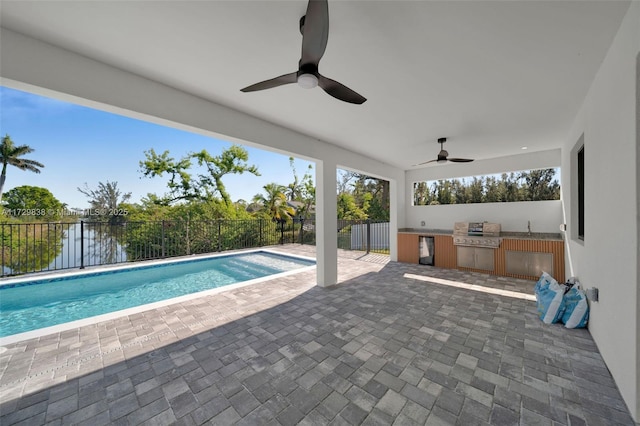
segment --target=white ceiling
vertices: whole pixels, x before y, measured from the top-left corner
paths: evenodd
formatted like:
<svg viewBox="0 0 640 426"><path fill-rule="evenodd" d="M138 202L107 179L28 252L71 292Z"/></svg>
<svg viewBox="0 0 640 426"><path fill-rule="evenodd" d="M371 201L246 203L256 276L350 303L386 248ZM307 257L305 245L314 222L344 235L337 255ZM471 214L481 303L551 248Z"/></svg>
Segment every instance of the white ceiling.
<svg viewBox="0 0 640 426"><path fill-rule="evenodd" d="M330 25L328 47L319 67L321 73L346 85L369 99L362 105L346 104L331 97L318 88L308 91L293 84L259 92L241 93L241 87L297 70L302 40L298 27L299 18L305 13L307 1L1 1L0 15L2 26L196 95L363 154L404 169L437 156L437 137L449 137L446 147L452 157L491 158L521 153L524 145L531 152L560 147L630 3L619 1L439 1L329 1Z"/></svg>

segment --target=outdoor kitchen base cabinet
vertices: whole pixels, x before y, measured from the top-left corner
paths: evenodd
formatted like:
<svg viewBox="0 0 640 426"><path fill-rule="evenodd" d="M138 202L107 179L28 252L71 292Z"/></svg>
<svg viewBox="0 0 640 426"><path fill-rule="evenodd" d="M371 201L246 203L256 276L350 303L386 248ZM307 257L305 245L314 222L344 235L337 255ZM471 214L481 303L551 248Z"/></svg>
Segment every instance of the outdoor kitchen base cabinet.
<svg viewBox="0 0 640 426"><path fill-rule="evenodd" d="M555 239L494 237L485 236L472 238L465 228L462 233L450 235L425 231L417 232L398 232L398 261L414 264L420 264L419 236L434 237L434 249L438 254L433 258L435 267L449 269L460 269L528 280L537 280L543 271L550 273L559 282L565 282L565 268L564 241L560 238ZM487 246L492 242L492 247Z"/></svg>
<svg viewBox="0 0 640 426"><path fill-rule="evenodd" d="M488 248L461 246L457 246L457 267L485 270L488 271L493 271L494 269L495 249Z"/></svg>
<svg viewBox="0 0 640 426"><path fill-rule="evenodd" d="M536 277L541 275L543 271L551 274L553 270L553 253L530 252L507 250L505 253L505 269L506 273L510 274L532 276Z"/></svg>

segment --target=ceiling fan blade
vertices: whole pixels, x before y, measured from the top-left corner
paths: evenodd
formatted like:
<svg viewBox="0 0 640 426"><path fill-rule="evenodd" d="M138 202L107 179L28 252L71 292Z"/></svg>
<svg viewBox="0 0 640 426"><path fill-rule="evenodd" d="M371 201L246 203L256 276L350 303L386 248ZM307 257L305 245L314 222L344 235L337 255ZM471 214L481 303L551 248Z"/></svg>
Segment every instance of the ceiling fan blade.
<svg viewBox="0 0 640 426"><path fill-rule="evenodd" d="M413 166L418 166L427 164L438 161L437 159L435 160L431 160L421 163L416 164Z"/></svg>
<svg viewBox="0 0 640 426"><path fill-rule="evenodd" d="M309 0L304 22L302 53L300 65L313 64L317 67L320 60L324 54L327 45L328 39L329 21L328 4L327 0Z"/></svg>
<svg viewBox="0 0 640 426"><path fill-rule="evenodd" d="M473 159L469 159L455 158L449 158L446 160L453 162L457 162L462 163L475 161Z"/></svg>
<svg viewBox="0 0 640 426"><path fill-rule="evenodd" d="M278 77L260 82L241 89L242 92L249 92L263 90L272 88L287 84L296 83L297 81L297 72L293 72L293 73L282 75Z"/></svg>
<svg viewBox="0 0 640 426"><path fill-rule="evenodd" d="M351 89L336 81L323 76L318 73L318 85L327 93L337 99L347 102L355 104L363 104L367 99L360 95Z"/></svg>

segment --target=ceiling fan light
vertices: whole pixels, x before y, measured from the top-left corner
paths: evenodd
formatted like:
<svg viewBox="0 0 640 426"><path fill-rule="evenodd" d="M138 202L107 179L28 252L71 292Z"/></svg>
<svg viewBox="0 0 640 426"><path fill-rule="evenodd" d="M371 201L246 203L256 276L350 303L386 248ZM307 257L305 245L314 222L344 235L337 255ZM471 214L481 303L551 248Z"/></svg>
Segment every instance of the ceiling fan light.
<svg viewBox="0 0 640 426"><path fill-rule="evenodd" d="M299 86L306 89L310 89L315 88L318 84L318 79L314 74L304 73L305 74L300 74L297 79L297 82Z"/></svg>
<svg viewBox="0 0 640 426"><path fill-rule="evenodd" d="M437 159L438 164L439 163L443 163L447 162L447 159L445 158L441 158Z"/></svg>

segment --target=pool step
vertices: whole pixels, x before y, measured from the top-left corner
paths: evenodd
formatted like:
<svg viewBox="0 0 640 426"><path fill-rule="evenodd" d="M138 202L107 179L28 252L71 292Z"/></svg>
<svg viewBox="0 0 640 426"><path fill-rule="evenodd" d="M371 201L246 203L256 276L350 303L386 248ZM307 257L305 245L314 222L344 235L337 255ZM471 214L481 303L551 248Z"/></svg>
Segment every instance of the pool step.
<svg viewBox="0 0 640 426"><path fill-rule="evenodd" d="M225 264L220 266L220 272L242 280L247 280L272 274L281 272L280 270L264 265L253 263L248 259L247 260L241 259L233 259L229 258Z"/></svg>

